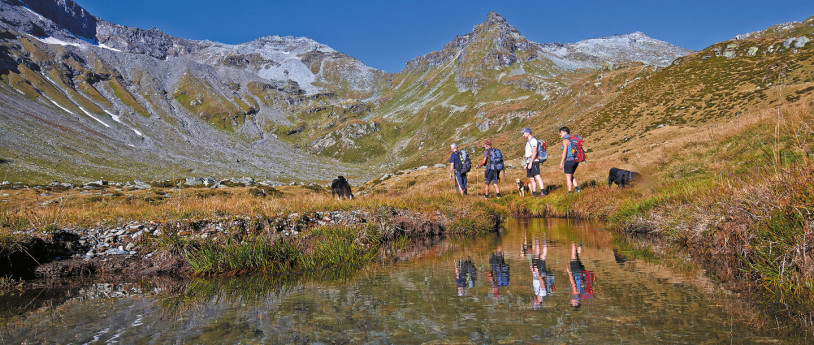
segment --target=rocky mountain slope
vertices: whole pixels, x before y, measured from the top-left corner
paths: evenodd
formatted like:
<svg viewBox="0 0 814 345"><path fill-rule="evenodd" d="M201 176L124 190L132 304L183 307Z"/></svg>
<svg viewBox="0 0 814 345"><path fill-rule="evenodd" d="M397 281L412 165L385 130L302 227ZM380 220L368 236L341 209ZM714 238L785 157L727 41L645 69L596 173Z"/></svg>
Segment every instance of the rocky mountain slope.
<svg viewBox="0 0 814 345"><path fill-rule="evenodd" d="M316 152L350 161L373 160L388 167L421 165L442 161L448 144L453 141L465 144L537 124L548 123L550 127L563 123L566 118L560 109L566 106L575 117L577 112L610 99L616 92L611 92L598 99L586 99L578 95L586 83L596 83L595 76L602 71L615 76L613 82L624 82L628 75L632 80L639 71L652 71L691 51L648 37L640 33L588 40L570 44L541 44L530 41L498 14L490 12L485 22L475 26L472 32L456 37L440 50L415 58L407 63L404 70L390 78L378 97L370 105L370 112L354 118L353 128L325 132L335 123L327 123L324 128L313 126L312 135L297 134L303 137L299 143ZM331 110L316 106L308 110L328 115ZM313 115L309 114L300 119L311 119Z"/></svg>
<svg viewBox="0 0 814 345"><path fill-rule="evenodd" d="M288 180L327 179L340 173L362 179L364 174L335 161L314 157L276 138L268 129L291 124L287 115L302 97L319 92L331 93L340 97L357 97L374 93L383 73L307 38L268 37L240 45L188 40L172 37L156 29L146 30L121 26L95 18L71 1L27 1L3 0L0 10L0 100L2 104L2 156L7 176L28 180L92 178L166 178L185 175L245 175Z"/></svg>
<svg viewBox="0 0 814 345"><path fill-rule="evenodd" d="M388 170L443 162L450 141L474 148L480 139L490 138L502 147L520 146L518 129L531 126L543 139L554 140L556 128L565 124L577 128L599 145L589 149L605 149L642 133L673 125L694 126L736 116L738 110L770 105L767 90L778 83L806 85L810 20L751 34L738 41L719 43L696 54L638 32L571 43L536 43L525 38L501 16L493 12L471 32L458 36L439 50L410 60L399 74L384 73L308 38L269 36L238 45L175 38L156 29L145 30L113 24L92 16L72 1L0 0L0 118L0 159L6 175L21 179L165 178L195 175L241 175L286 180L326 180L339 173L361 181ZM505 153L513 159L521 154L510 149Z"/></svg>

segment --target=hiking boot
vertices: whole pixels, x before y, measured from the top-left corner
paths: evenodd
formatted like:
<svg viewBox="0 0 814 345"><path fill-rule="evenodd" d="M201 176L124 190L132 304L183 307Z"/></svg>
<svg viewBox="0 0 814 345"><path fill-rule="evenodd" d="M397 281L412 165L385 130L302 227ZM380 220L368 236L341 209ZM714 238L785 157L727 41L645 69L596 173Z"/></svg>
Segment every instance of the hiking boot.
<svg viewBox="0 0 814 345"><path fill-rule="evenodd" d="M548 192L544 190L539 193L543 196L549 195L548 194Z"/></svg>
<svg viewBox="0 0 814 345"><path fill-rule="evenodd" d="M534 194L534 197L537 198L541 197L542 195L542 193L538 194Z"/></svg>
<svg viewBox="0 0 814 345"><path fill-rule="evenodd" d="M579 188L575 188L575 193L580 193L580 189Z"/></svg>
<svg viewBox="0 0 814 345"><path fill-rule="evenodd" d="M497 198L501 198L502 197L501 193L497 193L496 196Z"/></svg>

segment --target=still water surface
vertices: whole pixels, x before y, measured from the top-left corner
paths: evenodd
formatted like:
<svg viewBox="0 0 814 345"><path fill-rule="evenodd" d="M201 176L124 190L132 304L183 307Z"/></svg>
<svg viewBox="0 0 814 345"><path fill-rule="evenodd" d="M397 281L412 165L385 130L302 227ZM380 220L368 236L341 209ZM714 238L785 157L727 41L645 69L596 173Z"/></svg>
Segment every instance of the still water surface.
<svg viewBox="0 0 814 345"><path fill-rule="evenodd" d="M371 267L346 279L282 282L259 277L193 281L182 285L158 282L113 285L97 284L74 290L46 305L15 316L3 315L1 344L67 343L80 344L129 343L141 344L196 343L393 343L397 344L522 343L744 343L776 341L758 334L738 323L726 300L713 300L699 289L698 277L676 273L665 267L627 258L613 247L611 234L599 229L600 224L547 219L510 221L502 232L473 238L449 239L419 246L405 253L411 260Z"/></svg>

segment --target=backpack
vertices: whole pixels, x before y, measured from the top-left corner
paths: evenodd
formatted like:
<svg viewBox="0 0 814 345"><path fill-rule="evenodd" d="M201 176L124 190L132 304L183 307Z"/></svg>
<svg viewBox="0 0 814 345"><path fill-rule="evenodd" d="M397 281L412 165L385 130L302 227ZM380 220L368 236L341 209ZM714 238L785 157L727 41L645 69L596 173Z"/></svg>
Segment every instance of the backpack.
<svg viewBox="0 0 814 345"><path fill-rule="evenodd" d="M504 165L502 152L498 149L494 148L491 148L489 166L491 170L499 171L504 169Z"/></svg>
<svg viewBox="0 0 814 345"><path fill-rule="evenodd" d="M578 135L572 135L568 138L570 145L571 154L575 162L581 162L585 161L586 157L583 148L583 139Z"/></svg>
<svg viewBox="0 0 814 345"><path fill-rule="evenodd" d="M546 161L548 157L547 152L547 145L545 141L540 139L537 139L537 156L536 160L540 162L544 162Z"/></svg>
<svg viewBox="0 0 814 345"><path fill-rule="evenodd" d="M459 150L457 154L459 162L456 162L454 166L455 170L462 174L468 173L471 169L471 162L467 152L464 150Z"/></svg>

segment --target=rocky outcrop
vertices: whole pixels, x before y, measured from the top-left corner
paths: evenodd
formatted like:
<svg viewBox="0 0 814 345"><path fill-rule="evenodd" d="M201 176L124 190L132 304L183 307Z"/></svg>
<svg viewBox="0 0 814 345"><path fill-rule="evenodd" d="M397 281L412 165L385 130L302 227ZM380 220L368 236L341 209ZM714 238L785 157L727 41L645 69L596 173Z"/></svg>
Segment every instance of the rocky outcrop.
<svg viewBox="0 0 814 345"><path fill-rule="evenodd" d="M94 35L100 43L112 48L127 52L146 55L162 60L171 57L185 56L198 51L206 47L204 43L174 37L154 28L147 30L132 27L128 27L100 20Z"/></svg>
<svg viewBox="0 0 814 345"><path fill-rule="evenodd" d="M22 0L21 2L32 10L51 20L59 26L64 28L75 35L86 39L95 40L97 25L97 18L93 16L80 6L71 0ZM9 4L17 2L13 0L9 1L3 0Z"/></svg>

